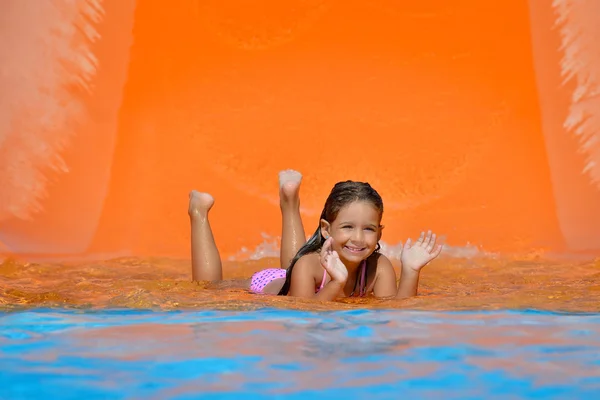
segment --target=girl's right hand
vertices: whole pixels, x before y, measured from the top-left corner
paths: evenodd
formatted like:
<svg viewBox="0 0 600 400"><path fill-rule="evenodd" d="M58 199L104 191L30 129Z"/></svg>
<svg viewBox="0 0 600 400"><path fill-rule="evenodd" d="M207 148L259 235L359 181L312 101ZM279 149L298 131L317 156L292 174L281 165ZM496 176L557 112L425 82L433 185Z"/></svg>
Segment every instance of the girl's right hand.
<svg viewBox="0 0 600 400"><path fill-rule="evenodd" d="M346 283L348 276L348 272L346 267L340 259L338 253L332 249L332 244L333 240L330 236L325 242L322 247L320 254L320 258L321 264L330 276L332 280L341 283Z"/></svg>

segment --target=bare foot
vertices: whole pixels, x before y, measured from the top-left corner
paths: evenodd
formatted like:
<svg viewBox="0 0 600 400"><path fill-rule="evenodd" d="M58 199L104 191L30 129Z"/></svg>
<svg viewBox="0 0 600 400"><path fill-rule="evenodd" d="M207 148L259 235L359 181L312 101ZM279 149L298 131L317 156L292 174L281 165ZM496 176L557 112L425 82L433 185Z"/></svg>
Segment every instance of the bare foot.
<svg viewBox="0 0 600 400"><path fill-rule="evenodd" d="M192 190L189 195L189 204L188 213L191 218L206 218L209 210L211 209L214 203L214 199L209 193L205 193Z"/></svg>
<svg viewBox="0 0 600 400"><path fill-rule="evenodd" d="M295 205L299 205L299 192L302 179L302 174L299 172L289 169L291 170L284 170L279 172L280 199L280 203L283 207L284 204Z"/></svg>

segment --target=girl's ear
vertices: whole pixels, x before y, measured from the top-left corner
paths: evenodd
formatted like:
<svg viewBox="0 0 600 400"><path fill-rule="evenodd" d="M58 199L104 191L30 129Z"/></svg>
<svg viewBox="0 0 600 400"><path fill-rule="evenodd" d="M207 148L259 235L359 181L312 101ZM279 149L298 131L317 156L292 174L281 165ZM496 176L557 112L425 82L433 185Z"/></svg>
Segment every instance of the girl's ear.
<svg viewBox="0 0 600 400"><path fill-rule="evenodd" d="M326 220L322 219L321 218L320 224L321 234L322 236L325 240L330 237L330 235L331 225Z"/></svg>
<svg viewBox="0 0 600 400"><path fill-rule="evenodd" d="M381 240L383 230L385 226L384 225L380 225L378 231L378 241Z"/></svg>

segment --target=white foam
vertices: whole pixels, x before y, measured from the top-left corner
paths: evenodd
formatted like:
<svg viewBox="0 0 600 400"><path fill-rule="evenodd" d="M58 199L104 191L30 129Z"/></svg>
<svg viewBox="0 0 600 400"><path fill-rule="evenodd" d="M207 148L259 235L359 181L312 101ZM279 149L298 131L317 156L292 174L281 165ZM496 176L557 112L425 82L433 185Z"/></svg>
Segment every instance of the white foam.
<svg viewBox="0 0 600 400"><path fill-rule="evenodd" d="M277 236L272 236L262 232L263 241L253 249L243 247L234 255L229 257L230 261L258 260L265 258L278 258L280 255L280 244L281 238ZM493 253L487 252L477 246L468 243L463 246L455 246L443 245L442 256L454 258L468 258L491 257L496 257L497 255ZM403 243L390 244L381 240L381 253L393 260L400 260Z"/></svg>

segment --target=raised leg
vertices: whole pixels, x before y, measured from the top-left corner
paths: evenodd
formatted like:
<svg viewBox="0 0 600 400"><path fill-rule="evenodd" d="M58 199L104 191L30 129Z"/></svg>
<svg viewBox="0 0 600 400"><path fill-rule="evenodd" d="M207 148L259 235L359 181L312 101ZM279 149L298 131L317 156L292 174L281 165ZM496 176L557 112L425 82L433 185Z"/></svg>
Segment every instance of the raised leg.
<svg viewBox="0 0 600 400"><path fill-rule="evenodd" d="M306 237L300 213L300 202L299 193L302 176L299 172L292 170L284 170L279 173L280 199L280 206L282 214L282 234L281 241L280 262L281 268L287 269L293 258L306 241Z"/></svg>
<svg viewBox="0 0 600 400"><path fill-rule="evenodd" d="M214 199L210 194L192 191L189 196L189 206L188 213L190 218L191 232L192 279L195 281L218 281L222 280L222 267L220 255L215 242L208 218L208 213L214 203Z"/></svg>

